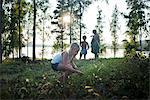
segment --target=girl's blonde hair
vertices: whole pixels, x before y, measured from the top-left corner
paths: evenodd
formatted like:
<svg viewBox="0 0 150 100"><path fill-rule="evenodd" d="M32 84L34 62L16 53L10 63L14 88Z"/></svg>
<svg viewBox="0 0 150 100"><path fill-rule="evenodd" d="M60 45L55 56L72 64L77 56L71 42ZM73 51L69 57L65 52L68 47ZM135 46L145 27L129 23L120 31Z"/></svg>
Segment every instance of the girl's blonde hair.
<svg viewBox="0 0 150 100"><path fill-rule="evenodd" d="M72 43L70 47L70 49L74 49L75 48L80 49L80 46L76 43Z"/></svg>

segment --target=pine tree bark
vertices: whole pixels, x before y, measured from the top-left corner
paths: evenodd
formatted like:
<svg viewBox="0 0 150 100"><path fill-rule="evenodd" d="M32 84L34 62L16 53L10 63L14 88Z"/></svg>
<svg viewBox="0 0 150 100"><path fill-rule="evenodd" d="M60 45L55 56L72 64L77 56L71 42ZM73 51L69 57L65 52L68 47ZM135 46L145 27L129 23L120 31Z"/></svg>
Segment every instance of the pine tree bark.
<svg viewBox="0 0 150 100"><path fill-rule="evenodd" d="M35 50L35 46L36 34L36 1L35 0L33 1L34 3L34 17L33 21L34 19L33 32L33 61L35 61L36 57Z"/></svg>
<svg viewBox="0 0 150 100"><path fill-rule="evenodd" d="M2 1L4 0L0 0L0 63L2 63L2 27L3 29L2 21L3 15L2 17L3 12L2 7Z"/></svg>

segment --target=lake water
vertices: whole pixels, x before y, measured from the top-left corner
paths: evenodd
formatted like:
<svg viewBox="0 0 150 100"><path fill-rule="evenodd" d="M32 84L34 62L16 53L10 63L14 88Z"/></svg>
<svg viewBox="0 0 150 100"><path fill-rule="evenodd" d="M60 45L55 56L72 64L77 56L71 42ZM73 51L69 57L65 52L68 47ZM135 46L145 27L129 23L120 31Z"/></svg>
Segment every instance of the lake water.
<svg viewBox="0 0 150 100"><path fill-rule="evenodd" d="M44 58L49 59L51 59L55 53L53 53L52 48L53 47L45 47L45 49ZM114 57L113 50L111 49L106 49L106 53L101 54L100 57L103 58L113 58ZM22 55L24 56L28 56L32 58L32 51L33 51L32 47L28 47L28 54L27 51L27 47L24 47L22 50ZM36 58L42 58L41 51L42 53L42 47L36 47ZM118 51L116 53L116 57L120 57L118 58L124 57L124 49L118 49ZM86 59L90 59L94 58L94 54L90 52L92 51L89 49L86 57L88 58ZM77 54L76 58L79 59L79 52L78 55Z"/></svg>

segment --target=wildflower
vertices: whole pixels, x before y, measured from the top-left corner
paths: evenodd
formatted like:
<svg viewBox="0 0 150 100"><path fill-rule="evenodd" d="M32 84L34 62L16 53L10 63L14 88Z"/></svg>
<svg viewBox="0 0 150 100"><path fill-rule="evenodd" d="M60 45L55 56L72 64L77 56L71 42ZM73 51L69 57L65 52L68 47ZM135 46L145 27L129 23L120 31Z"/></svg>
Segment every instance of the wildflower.
<svg viewBox="0 0 150 100"><path fill-rule="evenodd" d="M26 79L26 82L29 82L29 79Z"/></svg>

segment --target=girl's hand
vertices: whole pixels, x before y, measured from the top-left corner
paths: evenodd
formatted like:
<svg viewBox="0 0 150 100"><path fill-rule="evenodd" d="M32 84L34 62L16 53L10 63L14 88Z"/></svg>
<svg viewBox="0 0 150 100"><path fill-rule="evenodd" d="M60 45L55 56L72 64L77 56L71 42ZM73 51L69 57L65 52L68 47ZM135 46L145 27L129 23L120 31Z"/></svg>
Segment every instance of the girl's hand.
<svg viewBox="0 0 150 100"><path fill-rule="evenodd" d="M78 70L78 67L77 66L73 66L73 68Z"/></svg>

